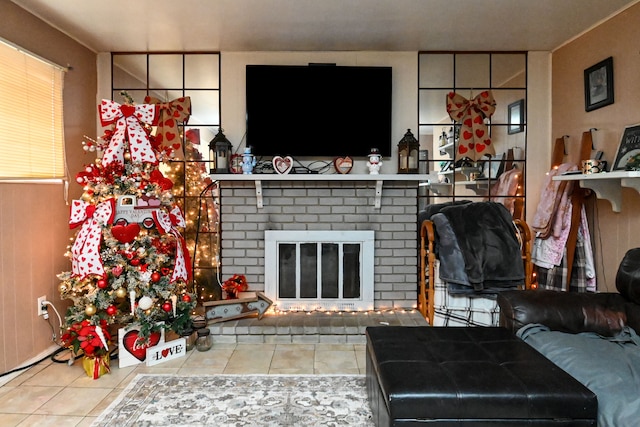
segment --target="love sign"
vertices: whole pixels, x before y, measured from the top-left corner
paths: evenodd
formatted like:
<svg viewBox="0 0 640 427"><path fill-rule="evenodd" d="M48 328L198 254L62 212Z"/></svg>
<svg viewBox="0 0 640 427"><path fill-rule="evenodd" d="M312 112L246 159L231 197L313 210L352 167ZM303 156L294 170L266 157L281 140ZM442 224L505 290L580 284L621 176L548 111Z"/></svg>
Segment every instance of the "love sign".
<svg viewBox="0 0 640 427"><path fill-rule="evenodd" d="M173 340L161 345L157 345L146 349L146 366L152 366L187 355L186 354L186 341L183 337L179 339Z"/></svg>
<svg viewBox="0 0 640 427"><path fill-rule="evenodd" d="M120 328L118 331L118 354L119 368L121 368L145 362L147 358L147 350L154 348L159 344L165 343L164 328L159 332L152 333L146 342L139 334L140 332L139 326L133 325L126 328Z"/></svg>

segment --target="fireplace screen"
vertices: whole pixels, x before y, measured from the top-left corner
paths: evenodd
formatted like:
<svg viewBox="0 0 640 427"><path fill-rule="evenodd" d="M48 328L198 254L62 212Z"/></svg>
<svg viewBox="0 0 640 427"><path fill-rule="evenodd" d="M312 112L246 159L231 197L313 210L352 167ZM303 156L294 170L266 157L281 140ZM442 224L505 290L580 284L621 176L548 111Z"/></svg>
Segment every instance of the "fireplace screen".
<svg viewBox="0 0 640 427"><path fill-rule="evenodd" d="M308 231L266 231L265 236L265 293L274 303L279 310L327 310L372 309L373 303L373 231L357 231L351 232L335 231L312 232Z"/></svg>

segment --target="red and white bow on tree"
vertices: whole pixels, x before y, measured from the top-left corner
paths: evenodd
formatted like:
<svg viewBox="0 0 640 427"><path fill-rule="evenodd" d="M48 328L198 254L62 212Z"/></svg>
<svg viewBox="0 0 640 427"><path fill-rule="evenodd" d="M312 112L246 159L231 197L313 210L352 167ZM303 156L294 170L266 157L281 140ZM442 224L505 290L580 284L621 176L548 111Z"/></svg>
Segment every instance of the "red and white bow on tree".
<svg viewBox="0 0 640 427"><path fill-rule="evenodd" d="M156 143L163 147L163 151L168 151L174 153L174 158L179 159L184 159L181 140L179 133L178 124L187 122L191 114L191 104L190 97L183 97L164 103L153 97L148 96L144 98L146 104L152 104L156 105L158 112L157 128L155 137Z"/></svg>
<svg viewBox="0 0 640 427"><path fill-rule="evenodd" d="M490 117L494 113L496 106L495 101L490 91L483 91L471 100L468 100L457 93L451 92L447 95L447 111L451 119L455 121L461 125L455 160L466 157L470 158L474 161L480 159L484 155L495 155L495 150L492 144L487 127L484 120Z"/></svg>
<svg viewBox="0 0 640 427"><path fill-rule="evenodd" d="M100 255L100 245L102 237L102 226L106 224L112 224L115 213L115 199L111 198L96 205L80 200L73 200L70 210L70 228L74 228L80 225L83 225L77 235L71 250L72 254L72 276L83 279L89 275L93 274L104 277L105 272Z"/></svg>
<svg viewBox="0 0 640 427"><path fill-rule="evenodd" d="M172 283L180 279L184 281L188 281L190 276L190 268L189 270L190 261L189 254L186 248L186 243L179 231L177 227L185 227L186 223L183 214L178 206L174 206L169 213L162 209L152 212L158 229L165 233L169 233L175 236L176 240L176 253L174 270L170 282Z"/></svg>
<svg viewBox="0 0 640 427"><path fill-rule="evenodd" d="M157 164L157 158L152 148L149 137L142 124L153 124L156 117L156 106L151 104L129 105L122 105L110 100L103 99L99 107L100 120L103 127L115 124L115 128L108 147L103 156L102 163L106 165L115 162L124 163L125 141L129 141L129 149L132 161Z"/></svg>

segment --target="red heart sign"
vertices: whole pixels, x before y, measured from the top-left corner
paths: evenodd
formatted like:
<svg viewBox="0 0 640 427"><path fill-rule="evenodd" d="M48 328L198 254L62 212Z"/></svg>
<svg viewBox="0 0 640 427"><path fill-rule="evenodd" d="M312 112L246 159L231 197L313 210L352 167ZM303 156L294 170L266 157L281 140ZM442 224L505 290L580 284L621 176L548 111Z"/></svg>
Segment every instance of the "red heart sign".
<svg viewBox="0 0 640 427"><path fill-rule="evenodd" d="M131 243L138 235L140 231L140 226L136 222L131 224L123 225L114 225L111 230L113 237L117 239L120 243Z"/></svg>
<svg viewBox="0 0 640 427"><path fill-rule="evenodd" d="M292 157L288 156L284 157L279 156L275 156L272 161L275 171L279 174L288 174L291 170L293 166L293 161Z"/></svg>
<svg viewBox="0 0 640 427"><path fill-rule="evenodd" d="M139 331L133 330L126 333L123 338L123 345L126 350L137 359L142 362L146 359L146 349L154 346L158 344L162 335L158 332L151 333L148 341L146 344L139 336Z"/></svg>
<svg viewBox="0 0 640 427"><path fill-rule="evenodd" d="M337 172L341 174L347 174L351 171L353 166L353 162L351 158L347 156L343 158L339 157L334 159L334 166Z"/></svg>

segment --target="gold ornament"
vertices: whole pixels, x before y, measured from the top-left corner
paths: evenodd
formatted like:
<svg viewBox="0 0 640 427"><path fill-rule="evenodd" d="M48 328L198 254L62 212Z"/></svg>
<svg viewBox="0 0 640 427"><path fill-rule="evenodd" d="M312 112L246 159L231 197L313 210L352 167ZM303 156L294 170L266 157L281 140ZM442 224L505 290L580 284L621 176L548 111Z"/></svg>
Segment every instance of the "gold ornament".
<svg viewBox="0 0 640 427"><path fill-rule="evenodd" d="M95 313L96 315L97 310L96 306L92 304L88 304L85 308L85 314L88 316L93 316Z"/></svg>
<svg viewBox="0 0 640 427"><path fill-rule="evenodd" d="M116 297L121 298L123 298L127 296L127 292L125 288L121 287L115 291L115 293Z"/></svg>

